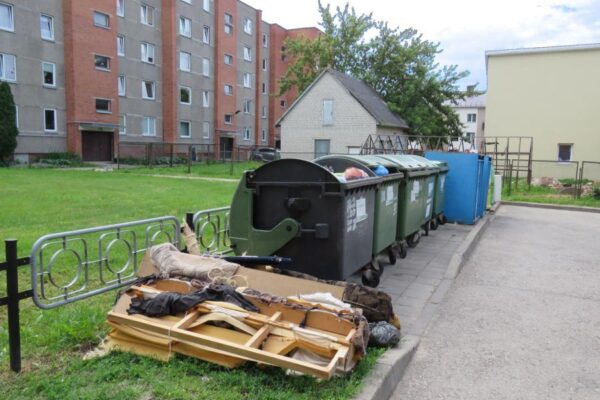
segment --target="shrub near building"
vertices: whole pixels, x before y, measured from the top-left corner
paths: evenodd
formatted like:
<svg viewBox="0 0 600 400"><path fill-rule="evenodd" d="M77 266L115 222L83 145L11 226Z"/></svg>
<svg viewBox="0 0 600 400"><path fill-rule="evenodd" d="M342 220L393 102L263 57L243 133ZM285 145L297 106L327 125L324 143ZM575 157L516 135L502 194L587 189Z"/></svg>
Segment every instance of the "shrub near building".
<svg viewBox="0 0 600 400"><path fill-rule="evenodd" d="M8 165L17 145L17 141L18 129L16 125L16 111L13 96L9 84L3 81L0 85L0 165Z"/></svg>

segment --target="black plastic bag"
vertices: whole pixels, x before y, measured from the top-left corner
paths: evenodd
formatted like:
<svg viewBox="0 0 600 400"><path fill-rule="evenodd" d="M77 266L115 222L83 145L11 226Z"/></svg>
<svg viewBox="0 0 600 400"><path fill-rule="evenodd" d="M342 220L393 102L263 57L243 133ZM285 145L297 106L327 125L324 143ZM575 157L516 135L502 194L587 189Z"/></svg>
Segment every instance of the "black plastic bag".
<svg viewBox="0 0 600 400"><path fill-rule="evenodd" d="M380 347L392 347L398 344L400 340L400 331L394 326L389 323L384 321L369 324L370 329L369 346Z"/></svg>

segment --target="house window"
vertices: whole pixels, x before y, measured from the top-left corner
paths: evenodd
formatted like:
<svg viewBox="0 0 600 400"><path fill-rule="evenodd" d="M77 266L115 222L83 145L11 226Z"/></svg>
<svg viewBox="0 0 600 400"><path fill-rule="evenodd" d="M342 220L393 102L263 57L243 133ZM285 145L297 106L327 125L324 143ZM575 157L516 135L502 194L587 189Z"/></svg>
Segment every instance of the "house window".
<svg viewBox="0 0 600 400"><path fill-rule="evenodd" d="M262 129L262 133L261 138L262 142L266 142L267 140L267 134L265 129Z"/></svg>
<svg viewBox="0 0 600 400"><path fill-rule="evenodd" d="M110 114L111 112L111 100L107 99L95 99L95 108L97 113L101 113Z"/></svg>
<svg viewBox="0 0 600 400"><path fill-rule="evenodd" d="M142 120L142 135L147 136L155 136L156 134L156 118L154 117L143 117Z"/></svg>
<svg viewBox="0 0 600 400"><path fill-rule="evenodd" d="M150 6L145 4L141 4L141 23L150 26L154 26L155 12L154 8Z"/></svg>
<svg viewBox="0 0 600 400"><path fill-rule="evenodd" d="M227 124L232 124L233 120L233 115L231 114L225 114L224 117L224 123Z"/></svg>
<svg viewBox="0 0 600 400"><path fill-rule="evenodd" d="M203 0L203 8L206 12L210 12L210 0Z"/></svg>
<svg viewBox="0 0 600 400"><path fill-rule="evenodd" d="M245 33L252 35L252 20L249 18L245 18L244 21L244 26L243 28Z"/></svg>
<svg viewBox="0 0 600 400"><path fill-rule="evenodd" d="M94 25L98 27L105 28L109 28L109 22L110 20L109 15L96 11L94 13Z"/></svg>
<svg viewBox="0 0 600 400"><path fill-rule="evenodd" d="M266 71L267 68L266 59L263 58L262 61L262 69Z"/></svg>
<svg viewBox="0 0 600 400"><path fill-rule="evenodd" d="M330 152L330 140L316 139L315 138L314 145L314 157L316 158L324 156L329 154Z"/></svg>
<svg viewBox="0 0 600 400"><path fill-rule="evenodd" d="M124 0L116 0L116 14L121 17L124 17L125 13Z"/></svg>
<svg viewBox="0 0 600 400"><path fill-rule="evenodd" d="M262 106L261 117L261 118L266 119L267 117L267 108L266 106Z"/></svg>
<svg viewBox="0 0 600 400"><path fill-rule="evenodd" d="M57 113L56 109L44 109L44 130L47 132L56 132L57 130Z"/></svg>
<svg viewBox="0 0 600 400"><path fill-rule="evenodd" d="M155 60L154 56L155 54L155 46L151 44L143 42L141 44L141 59L142 61L147 63L154 64Z"/></svg>
<svg viewBox="0 0 600 400"><path fill-rule="evenodd" d="M13 6L8 4L0 3L0 29L8 31L14 31L14 23L13 10Z"/></svg>
<svg viewBox="0 0 600 400"><path fill-rule="evenodd" d="M468 113L467 116L467 122L474 123L476 122L476 114L474 113Z"/></svg>
<svg viewBox="0 0 600 400"><path fill-rule="evenodd" d="M202 94L203 102L203 107L206 108L210 107L210 101L209 92L207 91L203 91Z"/></svg>
<svg viewBox="0 0 600 400"><path fill-rule="evenodd" d="M573 144L558 144L558 161L561 162L567 162L571 161Z"/></svg>
<svg viewBox="0 0 600 400"><path fill-rule="evenodd" d="M54 63L46 62L42 62L42 70L43 86L48 87L56 87L56 67Z"/></svg>
<svg viewBox="0 0 600 400"><path fill-rule="evenodd" d="M206 58L203 58L203 69L202 67L203 74L205 77L209 77L210 75L210 60Z"/></svg>
<svg viewBox="0 0 600 400"><path fill-rule="evenodd" d="M208 122L203 122L203 138L205 139L209 139L210 137L210 123Z"/></svg>
<svg viewBox="0 0 600 400"><path fill-rule="evenodd" d="M264 48L265 46L265 49L268 45L268 38L267 34L263 34L262 37L262 44Z"/></svg>
<svg viewBox="0 0 600 400"><path fill-rule="evenodd" d="M285 108L287 104L286 101L287 100L280 100L280 104L281 108Z"/></svg>
<svg viewBox="0 0 600 400"><path fill-rule="evenodd" d="M226 34L231 34L233 30L233 18L231 14L225 13L224 16L224 30Z"/></svg>
<svg viewBox="0 0 600 400"><path fill-rule="evenodd" d="M125 37L121 35L118 35L117 38L117 52L118 56L125 56Z"/></svg>
<svg viewBox="0 0 600 400"><path fill-rule="evenodd" d="M283 46L281 48L281 61L285 62L287 57L286 54L286 48L287 47Z"/></svg>
<svg viewBox="0 0 600 400"><path fill-rule="evenodd" d="M191 25L192 21L188 18L181 16L179 22L179 31L180 35L187 37L191 37Z"/></svg>
<svg viewBox="0 0 600 400"><path fill-rule="evenodd" d="M191 54L186 52L181 51L180 54L179 66L180 70L189 72L190 70L191 72Z"/></svg>
<svg viewBox="0 0 600 400"><path fill-rule="evenodd" d="M333 125L333 100L324 100L323 103L323 125Z"/></svg>
<svg viewBox="0 0 600 400"><path fill-rule="evenodd" d="M99 55L95 55L95 68L99 70L101 70L110 71L110 58L105 56Z"/></svg>
<svg viewBox="0 0 600 400"><path fill-rule="evenodd" d="M249 141L250 139L250 128L248 127L244 127L244 134L243 138L245 141Z"/></svg>
<svg viewBox="0 0 600 400"><path fill-rule="evenodd" d="M248 47L244 47L243 53L244 55L244 60L247 61L251 62L252 60L251 48Z"/></svg>
<svg viewBox="0 0 600 400"><path fill-rule="evenodd" d="M13 82L16 81L16 57L13 55L0 53L0 80L11 81Z"/></svg>
<svg viewBox="0 0 600 400"><path fill-rule="evenodd" d="M204 26L203 29L203 42L206 44L210 44L210 27L206 26Z"/></svg>
<svg viewBox="0 0 600 400"><path fill-rule="evenodd" d="M53 41L54 39L54 24L53 17L46 15L42 14L40 18L40 22L41 36L42 39L47 40Z"/></svg>
<svg viewBox="0 0 600 400"><path fill-rule="evenodd" d="M126 79L125 75L119 75L118 78L118 95L121 96L126 96Z"/></svg>
<svg viewBox="0 0 600 400"><path fill-rule="evenodd" d="M191 105L192 101L192 95L191 88L182 86L181 88L180 86L180 103L183 104L187 105Z"/></svg>
<svg viewBox="0 0 600 400"><path fill-rule="evenodd" d="M224 87L224 91L225 95L233 95L233 86L231 85L225 84Z"/></svg>
<svg viewBox="0 0 600 400"><path fill-rule="evenodd" d="M251 112L251 105L252 101L248 99L245 99L243 103L243 112L246 114L250 114Z"/></svg>
<svg viewBox="0 0 600 400"><path fill-rule="evenodd" d="M227 65L232 65L233 63L233 56L229 54L225 54L224 57L224 63Z"/></svg>
<svg viewBox="0 0 600 400"><path fill-rule="evenodd" d="M126 134L127 130L127 116L125 115L119 115L119 134L124 135Z"/></svg>
<svg viewBox="0 0 600 400"><path fill-rule="evenodd" d="M180 121L179 128L180 137L189 138L191 137L191 123L188 121Z"/></svg>
<svg viewBox="0 0 600 400"><path fill-rule="evenodd" d="M142 98L144 99L155 100L155 82L153 81L142 81Z"/></svg>
<svg viewBox="0 0 600 400"><path fill-rule="evenodd" d="M262 94L266 94L267 92L266 87L266 83L263 82L262 85Z"/></svg>
<svg viewBox="0 0 600 400"><path fill-rule="evenodd" d="M243 86L246 88L250 88L252 87L251 82L251 74L249 73L244 73L243 78Z"/></svg>

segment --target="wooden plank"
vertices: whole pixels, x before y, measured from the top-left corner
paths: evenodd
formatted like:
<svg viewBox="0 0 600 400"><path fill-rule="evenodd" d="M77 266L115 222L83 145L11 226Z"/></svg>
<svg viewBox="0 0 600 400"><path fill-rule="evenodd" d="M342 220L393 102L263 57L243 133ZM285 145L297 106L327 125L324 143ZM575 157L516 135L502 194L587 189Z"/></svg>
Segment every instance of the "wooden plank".
<svg viewBox="0 0 600 400"><path fill-rule="evenodd" d="M273 327L269 325L265 325L257 331L252 338L249 339L245 344L245 346L258 348L266 338L269 334L272 328ZM281 317L281 312L277 312L270 317L269 320L274 321L278 321Z"/></svg>
<svg viewBox="0 0 600 400"><path fill-rule="evenodd" d="M296 348L297 348L297 341L293 339L281 337L274 336L270 335L265 341L262 346L262 350L269 352L282 355L285 355Z"/></svg>
<svg viewBox="0 0 600 400"><path fill-rule="evenodd" d="M224 322L238 329L251 335L256 334L257 330L253 328L239 320L229 315L222 313L213 312L203 315L202 317L197 319L194 323L189 326L189 328L193 328L204 324L208 322ZM194 312L198 313L197 311Z"/></svg>

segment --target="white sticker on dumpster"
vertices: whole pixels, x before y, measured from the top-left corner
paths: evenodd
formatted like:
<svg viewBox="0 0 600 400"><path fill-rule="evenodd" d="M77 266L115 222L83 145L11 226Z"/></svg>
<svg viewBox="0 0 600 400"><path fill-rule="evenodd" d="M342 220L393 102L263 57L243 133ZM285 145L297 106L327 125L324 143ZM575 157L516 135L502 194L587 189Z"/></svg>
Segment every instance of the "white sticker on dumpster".
<svg viewBox="0 0 600 400"><path fill-rule="evenodd" d="M391 185L387 187L386 192L386 206L388 206L394 203L396 199L395 198L394 191L394 187L395 186Z"/></svg>
<svg viewBox="0 0 600 400"><path fill-rule="evenodd" d="M426 207L425 218L428 219L431 217L432 201L428 199Z"/></svg>
<svg viewBox="0 0 600 400"><path fill-rule="evenodd" d="M366 199L363 197L356 199L356 222L360 222L364 220L368 217L366 209Z"/></svg>
<svg viewBox="0 0 600 400"><path fill-rule="evenodd" d="M413 185L411 192L411 202L415 202L418 197L420 193L420 181L415 181L414 180Z"/></svg>
<svg viewBox="0 0 600 400"><path fill-rule="evenodd" d="M434 193L434 182L431 182L429 183L428 194L431 198L432 197Z"/></svg>

